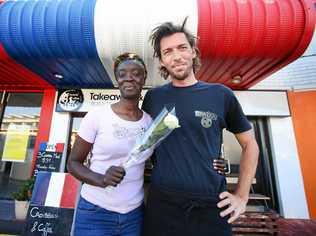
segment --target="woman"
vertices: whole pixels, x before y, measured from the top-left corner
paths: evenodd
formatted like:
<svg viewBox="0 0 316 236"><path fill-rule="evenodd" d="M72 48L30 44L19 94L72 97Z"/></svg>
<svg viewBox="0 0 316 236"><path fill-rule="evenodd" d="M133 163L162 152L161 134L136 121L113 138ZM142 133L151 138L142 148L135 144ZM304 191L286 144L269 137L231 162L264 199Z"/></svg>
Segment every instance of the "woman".
<svg viewBox="0 0 316 236"><path fill-rule="evenodd" d="M123 235L136 236L140 235L143 221L143 200L144 196L143 185L144 162L137 163L126 170L119 166L125 159L135 143L137 138L146 130L152 121L149 115L139 109L138 105L143 85L144 85L147 73L145 65L142 59L135 54L129 53L121 54L115 61L114 68L114 73L117 81L121 96L119 102L111 105L105 105L92 110L83 119L67 165L69 172L84 183L81 192L76 214L74 231L75 235L92 235L96 236L101 235ZM83 164L90 150L92 154L89 168ZM104 190L108 186L116 186L113 191L108 192ZM151 155L151 152L145 155Z"/></svg>

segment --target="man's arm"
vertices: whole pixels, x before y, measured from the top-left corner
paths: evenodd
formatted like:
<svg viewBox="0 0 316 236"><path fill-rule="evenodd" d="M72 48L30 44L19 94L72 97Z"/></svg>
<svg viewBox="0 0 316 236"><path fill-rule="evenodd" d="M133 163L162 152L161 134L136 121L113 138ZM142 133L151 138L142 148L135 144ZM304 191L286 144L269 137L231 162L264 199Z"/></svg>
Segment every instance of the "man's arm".
<svg viewBox="0 0 316 236"><path fill-rule="evenodd" d="M234 135L239 143L242 149L242 153L240 163L240 172L237 187L235 193L231 194L227 192L222 192L219 197L220 197L221 201L217 204L219 208L225 207L229 207L219 214L224 217L230 214L231 216L228 221L230 223L237 219L240 215L245 212L247 203L249 198L249 193L253 178L254 178L256 171L258 160L259 149L252 130L240 133Z"/></svg>

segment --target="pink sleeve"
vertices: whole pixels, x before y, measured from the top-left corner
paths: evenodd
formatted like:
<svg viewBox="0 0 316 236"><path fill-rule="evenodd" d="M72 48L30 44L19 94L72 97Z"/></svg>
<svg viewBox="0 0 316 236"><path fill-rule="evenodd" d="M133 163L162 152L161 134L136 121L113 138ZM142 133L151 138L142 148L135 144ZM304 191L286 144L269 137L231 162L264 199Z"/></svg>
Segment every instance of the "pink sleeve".
<svg viewBox="0 0 316 236"><path fill-rule="evenodd" d="M89 111L84 117L81 122L80 127L78 131L78 135L86 141L90 143L94 143L97 132L98 116L95 111L91 110L93 111Z"/></svg>

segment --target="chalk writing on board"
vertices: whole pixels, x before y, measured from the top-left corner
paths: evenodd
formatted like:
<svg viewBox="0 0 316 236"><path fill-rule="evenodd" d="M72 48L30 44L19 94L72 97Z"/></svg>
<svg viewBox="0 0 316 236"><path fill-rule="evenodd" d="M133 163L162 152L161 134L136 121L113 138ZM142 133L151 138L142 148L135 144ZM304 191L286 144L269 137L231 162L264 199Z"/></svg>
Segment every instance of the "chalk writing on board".
<svg viewBox="0 0 316 236"><path fill-rule="evenodd" d="M27 218L27 222L24 235L41 236L69 236L71 229L73 214L75 209L65 208L61 208L42 206L35 205L31 205L29 208Z"/></svg>
<svg viewBox="0 0 316 236"><path fill-rule="evenodd" d="M43 151L39 151L37 154L37 156L34 173L35 177L37 175L38 171L39 171L58 172L59 170L61 161L62 153L56 152Z"/></svg>

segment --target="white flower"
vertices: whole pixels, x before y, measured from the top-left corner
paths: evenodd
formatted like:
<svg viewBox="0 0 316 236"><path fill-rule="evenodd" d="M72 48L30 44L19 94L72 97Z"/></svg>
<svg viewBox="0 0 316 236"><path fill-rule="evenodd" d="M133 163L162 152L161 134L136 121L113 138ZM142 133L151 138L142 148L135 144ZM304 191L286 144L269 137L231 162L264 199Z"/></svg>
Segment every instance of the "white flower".
<svg viewBox="0 0 316 236"><path fill-rule="evenodd" d="M169 129L174 129L180 127L179 124L178 118L176 116L169 113L164 119L163 122Z"/></svg>
<svg viewBox="0 0 316 236"><path fill-rule="evenodd" d="M180 127L178 119L175 115L175 109L173 106L173 110L168 111L165 107L154 120L150 126L141 137L141 138L137 140L135 145L129 153L125 161L121 164L124 168L128 168L132 165L136 163L140 163L140 162L145 160L150 157L155 147L157 147L161 141L167 137L174 129ZM111 186L107 186L105 191L109 192L116 187Z"/></svg>

